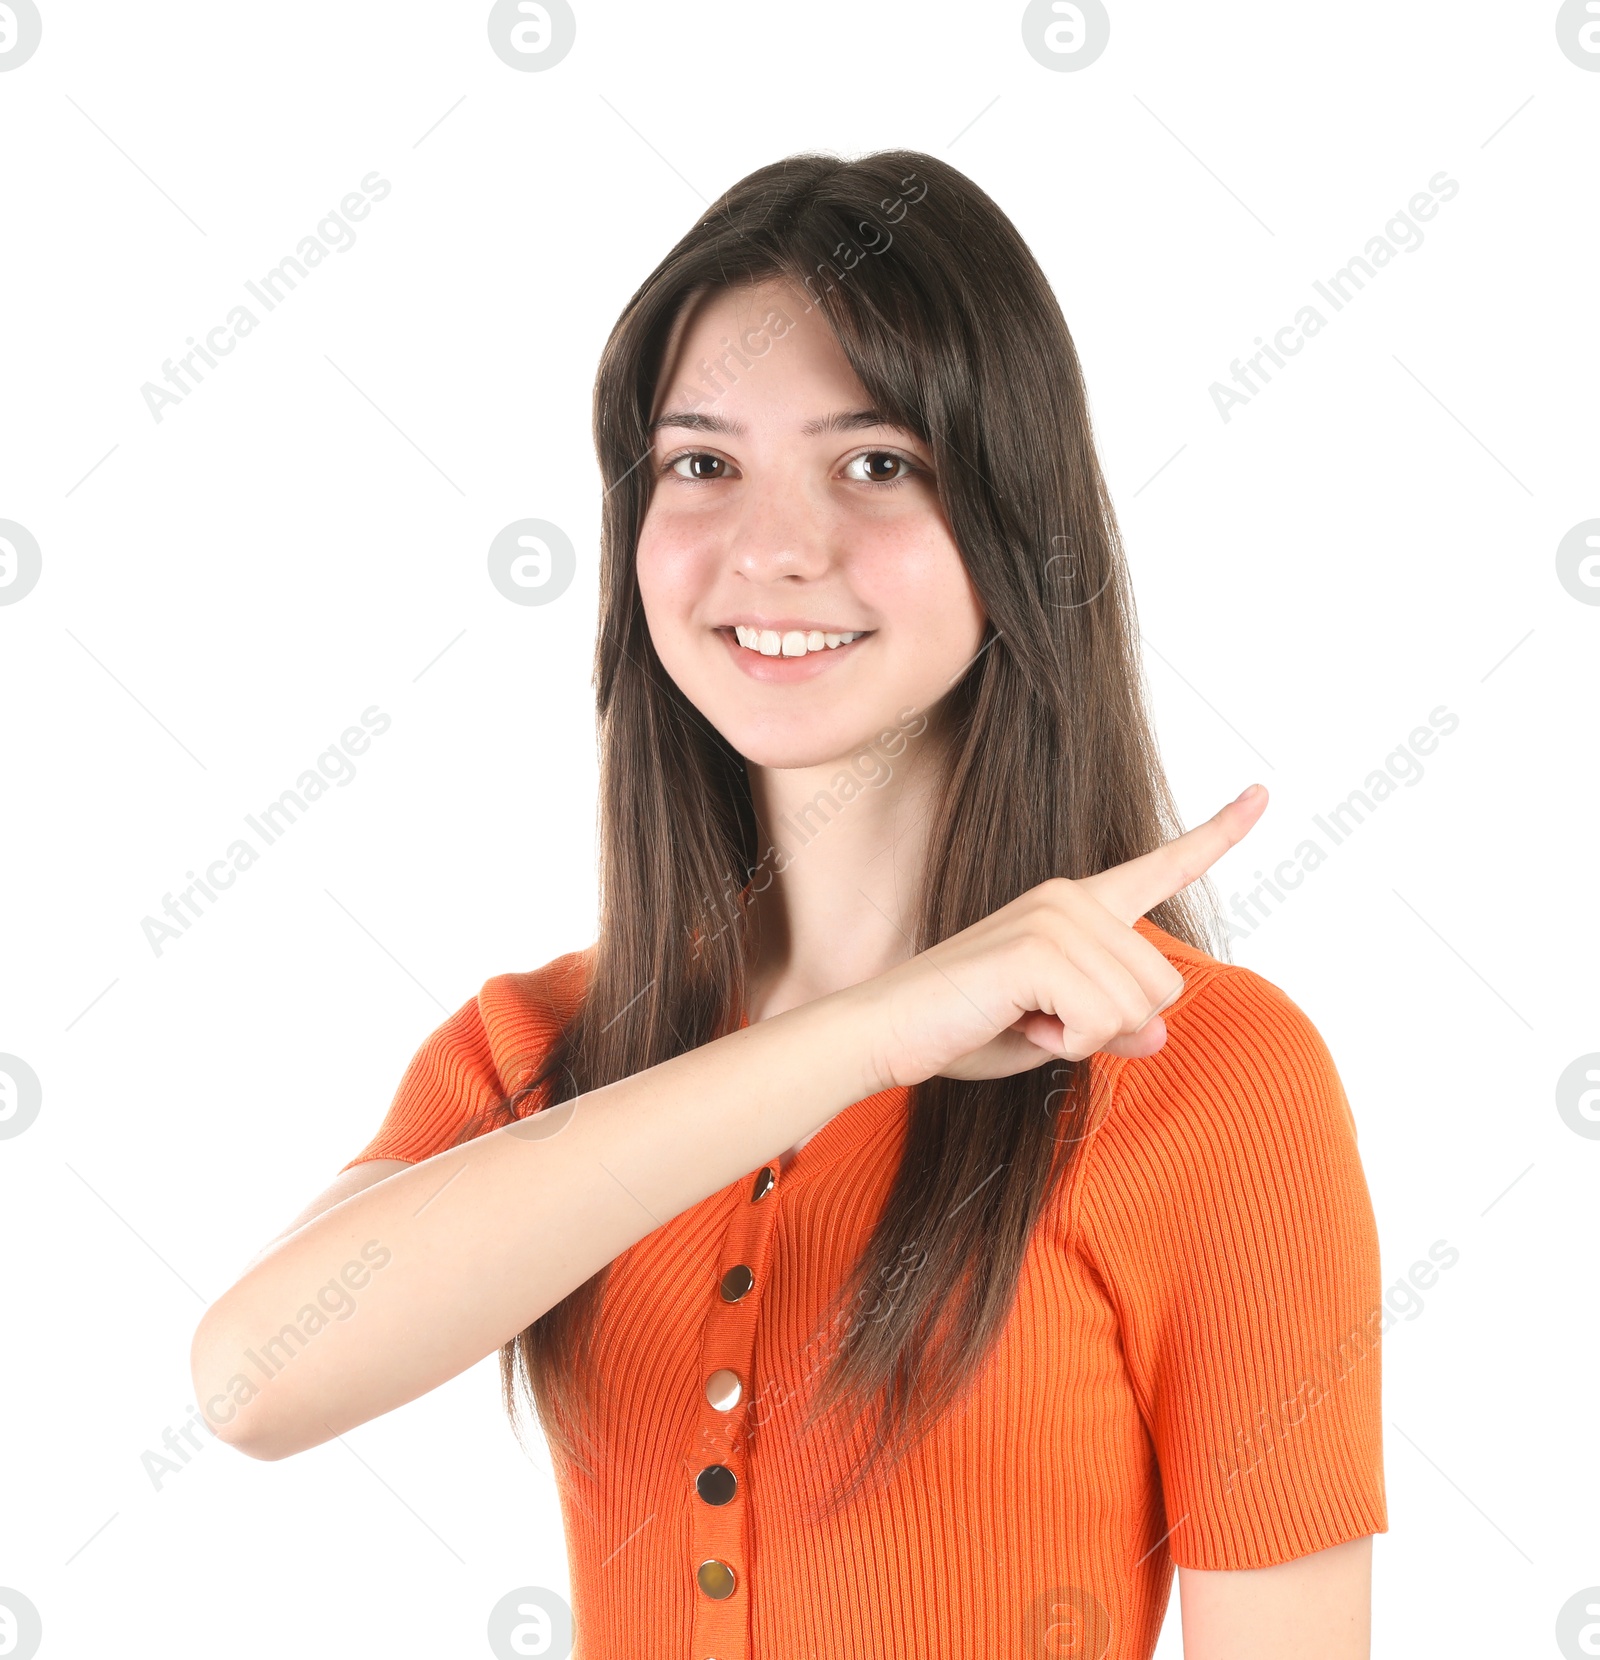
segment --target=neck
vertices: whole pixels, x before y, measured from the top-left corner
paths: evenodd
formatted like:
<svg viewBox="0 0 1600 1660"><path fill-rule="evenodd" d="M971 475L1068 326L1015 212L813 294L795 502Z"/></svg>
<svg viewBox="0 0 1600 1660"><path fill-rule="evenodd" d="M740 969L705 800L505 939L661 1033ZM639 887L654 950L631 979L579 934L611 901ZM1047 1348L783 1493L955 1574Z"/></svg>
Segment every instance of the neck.
<svg viewBox="0 0 1600 1660"><path fill-rule="evenodd" d="M765 856L755 875L750 903L751 957L747 988L748 1016L753 1023L877 975L910 957L925 870L927 831L945 772L944 752L932 724L890 760L874 754L870 768L857 757L800 769L749 768L752 796ZM855 794L839 786L846 775L856 784Z"/></svg>

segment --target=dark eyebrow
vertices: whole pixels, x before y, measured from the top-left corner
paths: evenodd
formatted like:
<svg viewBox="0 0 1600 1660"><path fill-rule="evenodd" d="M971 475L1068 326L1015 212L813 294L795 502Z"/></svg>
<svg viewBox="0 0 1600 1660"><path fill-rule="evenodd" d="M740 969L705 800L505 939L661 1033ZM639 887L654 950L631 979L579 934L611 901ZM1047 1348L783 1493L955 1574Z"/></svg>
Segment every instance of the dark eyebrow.
<svg viewBox="0 0 1600 1660"><path fill-rule="evenodd" d="M916 436L907 429L889 421L878 411L866 409L856 411L838 412L804 423L799 430L802 436L810 437L830 432L842 432L879 427ZM735 436L745 436L747 430L743 425L718 414L693 411L667 411L651 422L647 430L651 433L668 426L697 431L724 433Z"/></svg>

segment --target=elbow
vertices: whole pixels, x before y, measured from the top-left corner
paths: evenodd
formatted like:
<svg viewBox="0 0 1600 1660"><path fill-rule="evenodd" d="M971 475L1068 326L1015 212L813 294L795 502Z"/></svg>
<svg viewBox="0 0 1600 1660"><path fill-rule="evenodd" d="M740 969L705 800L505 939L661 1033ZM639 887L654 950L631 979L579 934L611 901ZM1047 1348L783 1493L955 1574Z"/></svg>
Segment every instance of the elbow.
<svg viewBox="0 0 1600 1660"><path fill-rule="evenodd" d="M243 1346L230 1331L223 1299L209 1308L196 1329L191 1345L190 1369L195 1401L208 1429L220 1441L249 1456L262 1461L278 1461L317 1443L285 1433L288 1427L273 1421L271 1392L249 1377L238 1362Z"/></svg>
<svg viewBox="0 0 1600 1660"><path fill-rule="evenodd" d="M235 1450L259 1461L268 1462L281 1460L303 1449L302 1445L288 1443L265 1432L241 1425L242 1412L229 1423L220 1423L209 1420L218 1439Z"/></svg>
<svg viewBox="0 0 1600 1660"><path fill-rule="evenodd" d="M218 1439L247 1456L260 1461L276 1461L290 1455L294 1448L278 1448L268 1443L238 1434L225 1435L218 1431Z"/></svg>

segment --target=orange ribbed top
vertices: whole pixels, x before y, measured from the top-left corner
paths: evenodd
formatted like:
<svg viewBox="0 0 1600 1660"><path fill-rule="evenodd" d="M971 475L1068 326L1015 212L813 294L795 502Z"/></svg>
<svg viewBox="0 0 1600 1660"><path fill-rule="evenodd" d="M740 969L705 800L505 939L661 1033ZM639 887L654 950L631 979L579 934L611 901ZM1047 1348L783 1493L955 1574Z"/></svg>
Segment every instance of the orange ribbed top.
<svg viewBox="0 0 1600 1660"><path fill-rule="evenodd" d="M830 1355L810 1337L876 1221L903 1147L909 1092L894 1088L852 1105L821 1127L780 1174L777 1156L624 1250L612 1269L595 1350L599 1480L557 1461L579 1660L961 1660L1066 1655L1096 1660L1147 1660L1155 1646L1176 1564L1212 1570L1263 1567L1387 1529L1380 1418L1381 1285L1376 1229L1350 1109L1329 1051L1304 1012L1260 974L1215 960L1141 918L1135 926L1181 970L1187 988L1165 1015L1169 1041L1150 1058L1092 1057L1093 1127L1030 1244L1012 1317L969 1393L893 1475L821 1525L807 1518L860 1446L797 1437L806 1396ZM466 1124L525 1081L581 995L586 954L577 951L533 971L497 975L420 1046L377 1137L356 1157L420 1160L451 1145ZM695 1477L717 1462L734 1473L732 1500L708 1504ZM696 1568L711 1558L733 1569L733 1593L718 1601L701 1589ZM721 1370L737 1374L741 1398L726 1412L708 1401L707 1380ZM722 1276L744 1264L754 1282L737 1302L723 1300Z"/></svg>

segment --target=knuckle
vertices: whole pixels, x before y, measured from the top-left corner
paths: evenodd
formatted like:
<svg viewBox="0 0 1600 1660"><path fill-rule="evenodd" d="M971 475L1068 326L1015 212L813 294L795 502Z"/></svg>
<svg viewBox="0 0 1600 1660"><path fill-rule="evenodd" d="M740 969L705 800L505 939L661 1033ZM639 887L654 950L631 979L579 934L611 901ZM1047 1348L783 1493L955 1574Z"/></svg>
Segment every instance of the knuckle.
<svg viewBox="0 0 1600 1660"><path fill-rule="evenodd" d="M1124 1024L1123 1014L1109 997L1098 990L1082 999L1074 1014L1073 1025L1090 1043L1091 1049L1096 1049L1122 1032Z"/></svg>
<svg viewBox="0 0 1600 1660"><path fill-rule="evenodd" d="M1027 926L1037 926L1040 920L1058 909L1060 901L1056 888L1057 879L1053 878L1022 892L1011 904Z"/></svg>
<svg viewBox="0 0 1600 1660"><path fill-rule="evenodd" d="M1157 1012L1169 1006L1185 990L1186 982L1181 972L1161 951L1147 941L1140 939L1136 964L1129 964L1138 974L1142 983L1151 987L1156 1000L1153 1007Z"/></svg>
<svg viewBox="0 0 1600 1660"><path fill-rule="evenodd" d="M1071 879L1059 876L1046 879L1031 891L1043 902L1051 907L1060 908L1073 904L1078 899L1077 884Z"/></svg>

